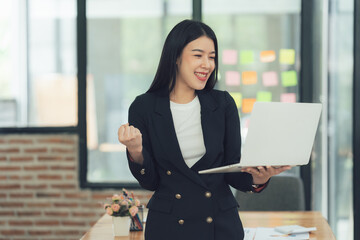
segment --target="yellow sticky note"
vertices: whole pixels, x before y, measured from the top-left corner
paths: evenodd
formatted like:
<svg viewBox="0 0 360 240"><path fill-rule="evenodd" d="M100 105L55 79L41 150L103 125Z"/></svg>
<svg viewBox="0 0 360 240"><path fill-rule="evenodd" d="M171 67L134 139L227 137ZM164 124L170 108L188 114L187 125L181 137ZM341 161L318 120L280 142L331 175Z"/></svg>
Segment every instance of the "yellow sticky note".
<svg viewBox="0 0 360 240"><path fill-rule="evenodd" d="M253 71L245 71L243 72L242 73L242 83L245 85L249 85L256 84L257 82L257 72Z"/></svg>
<svg viewBox="0 0 360 240"><path fill-rule="evenodd" d="M253 108L253 106L256 101L256 99L250 98L245 98L247 99L243 99L242 104L242 112L245 113L251 113L251 112Z"/></svg>
<svg viewBox="0 0 360 240"><path fill-rule="evenodd" d="M285 88L286 87L296 86L297 84L297 75L296 71L285 71L281 73L281 76L282 84Z"/></svg>
<svg viewBox="0 0 360 240"><path fill-rule="evenodd" d="M240 93L234 92L230 92L230 94L234 100L236 104L237 108L241 108L242 100L242 94Z"/></svg>
<svg viewBox="0 0 360 240"><path fill-rule="evenodd" d="M275 51L271 50L267 50L269 51L262 51L260 54L260 61L263 62L271 62L275 61L276 57L276 55Z"/></svg>
<svg viewBox="0 0 360 240"><path fill-rule="evenodd" d="M281 64L286 64L290 65L295 63L295 50L293 49L280 49L279 60Z"/></svg>
<svg viewBox="0 0 360 240"><path fill-rule="evenodd" d="M257 94L257 101L266 102L271 102L272 100L272 93L267 91L259 91Z"/></svg>

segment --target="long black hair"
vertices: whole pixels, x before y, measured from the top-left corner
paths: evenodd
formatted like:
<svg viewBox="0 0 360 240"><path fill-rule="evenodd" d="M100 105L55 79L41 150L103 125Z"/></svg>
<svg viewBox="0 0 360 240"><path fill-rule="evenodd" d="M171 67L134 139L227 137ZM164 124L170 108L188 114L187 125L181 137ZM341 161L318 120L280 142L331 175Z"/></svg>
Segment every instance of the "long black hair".
<svg viewBox="0 0 360 240"><path fill-rule="evenodd" d="M205 36L213 40L215 48L215 68L208 80L204 89L212 89L215 85L217 81L218 61L218 51L217 40L216 36L214 32L210 27L203 23L198 21L192 20L183 20L174 27L170 32L167 37L165 41L157 71L153 81L148 91L146 92L153 92L164 87L168 87L170 93L175 86L176 80L177 67L176 62L182 53L183 50L188 43L200 37Z"/></svg>

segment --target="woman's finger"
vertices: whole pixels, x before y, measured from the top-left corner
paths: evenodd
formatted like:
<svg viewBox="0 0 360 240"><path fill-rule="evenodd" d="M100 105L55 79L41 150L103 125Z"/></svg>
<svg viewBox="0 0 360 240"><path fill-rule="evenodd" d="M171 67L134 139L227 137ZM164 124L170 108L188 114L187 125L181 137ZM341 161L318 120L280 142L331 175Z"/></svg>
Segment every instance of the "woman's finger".
<svg viewBox="0 0 360 240"><path fill-rule="evenodd" d="M260 166L258 167L257 168L259 172L259 173L264 174L268 173L267 172L267 171L264 167Z"/></svg>
<svg viewBox="0 0 360 240"><path fill-rule="evenodd" d="M127 137L128 133L127 134L128 130L127 132L128 126L123 126L123 130L124 128L123 133L123 137L125 140L128 136Z"/></svg>
<svg viewBox="0 0 360 240"><path fill-rule="evenodd" d="M129 129L129 138L132 139L135 137L135 128L132 126L130 126Z"/></svg>
<svg viewBox="0 0 360 240"><path fill-rule="evenodd" d="M241 171L244 172L246 172L250 174L258 175L260 173L258 169L254 167L248 167L250 168L245 168Z"/></svg>
<svg viewBox="0 0 360 240"><path fill-rule="evenodd" d="M125 140L126 142L127 138L127 131L129 124L127 123L122 125L121 125L118 130L118 138L121 143L124 143Z"/></svg>
<svg viewBox="0 0 360 240"><path fill-rule="evenodd" d="M140 130L136 128L135 127L135 132L136 136L140 136L141 137L142 136Z"/></svg>
<svg viewBox="0 0 360 240"><path fill-rule="evenodd" d="M119 138L122 138L124 134L124 126L122 126L124 125L120 126L118 130L118 134Z"/></svg>

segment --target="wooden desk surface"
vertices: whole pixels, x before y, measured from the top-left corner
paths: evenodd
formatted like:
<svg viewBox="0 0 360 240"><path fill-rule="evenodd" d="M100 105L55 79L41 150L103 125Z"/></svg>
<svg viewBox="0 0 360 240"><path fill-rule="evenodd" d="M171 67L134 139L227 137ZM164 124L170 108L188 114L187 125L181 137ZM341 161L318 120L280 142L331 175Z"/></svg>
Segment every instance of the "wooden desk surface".
<svg viewBox="0 0 360 240"><path fill-rule="evenodd" d="M244 227L274 227L284 225L300 225L306 227L317 227L317 231L310 234L310 239L315 240L336 240L326 220L322 216L320 212L307 211L309 212L240 212L240 216L243 223ZM105 214L81 239L82 240L144 240L143 231L135 232L131 232L129 236L125 237L114 237L112 230L112 222L111 217Z"/></svg>

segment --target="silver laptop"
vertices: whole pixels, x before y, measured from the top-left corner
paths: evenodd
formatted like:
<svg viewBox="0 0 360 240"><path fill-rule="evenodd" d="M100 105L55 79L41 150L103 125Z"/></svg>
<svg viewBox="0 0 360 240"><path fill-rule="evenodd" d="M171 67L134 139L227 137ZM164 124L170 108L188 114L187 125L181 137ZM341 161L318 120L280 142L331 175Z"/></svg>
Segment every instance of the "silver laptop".
<svg viewBox="0 0 360 240"><path fill-rule="evenodd" d="M239 163L226 166L199 171L200 174L211 173L236 172L240 171L243 167L272 166L276 167L288 165L293 166L308 164L318 125L321 113L322 104L318 103L290 103L268 102L256 102L251 113L248 131L244 144L241 159Z"/></svg>

